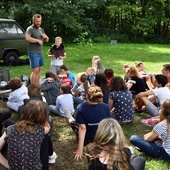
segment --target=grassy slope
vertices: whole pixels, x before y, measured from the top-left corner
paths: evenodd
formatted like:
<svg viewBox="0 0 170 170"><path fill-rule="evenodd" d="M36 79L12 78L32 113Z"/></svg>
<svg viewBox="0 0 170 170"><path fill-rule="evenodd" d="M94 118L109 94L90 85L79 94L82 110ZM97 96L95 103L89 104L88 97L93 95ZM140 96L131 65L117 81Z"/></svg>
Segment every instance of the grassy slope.
<svg viewBox="0 0 170 170"><path fill-rule="evenodd" d="M105 44L94 44L91 46L65 45L67 53L67 58L64 62L68 67L71 70L76 74L79 72L84 71L91 66L91 60L93 55L99 55L105 68L111 67L114 71L115 75L123 76L122 65L128 63L134 65L135 61L144 61L146 71L152 73L161 73L162 65L166 63L169 63L170 51L169 45L161 45L139 44L119 44L115 45ZM73 160L73 153L77 146L76 140L72 131L68 126L67 122L65 119L58 117L53 117L54 121L53 140L54 148L58 155L57 164L50 166L50 170L87 170L85 160L79 161ZM124 126L123 129L128 141L129 137L133 134L138 134L142 135L150 131L151 129L150 127L144 126L140 123L141 118L147 118L147 114L141 115L135 114L135 120L132 124ZM148 156L144 155L147 161L146 164L146 170L166 170L170 169L169 164L163 161L154 160ZM27 66L20 66L16 67L9 67L10 69L11 77L21 76L22 74L26 75L30 75L31 69ZM50 60L47 56L47 51L50 46L44 46L45 66L42 68L41 77L44 77L46 71L49 70L50 64ZM137 152L137 154L143 154L138 152Z"/></svg>

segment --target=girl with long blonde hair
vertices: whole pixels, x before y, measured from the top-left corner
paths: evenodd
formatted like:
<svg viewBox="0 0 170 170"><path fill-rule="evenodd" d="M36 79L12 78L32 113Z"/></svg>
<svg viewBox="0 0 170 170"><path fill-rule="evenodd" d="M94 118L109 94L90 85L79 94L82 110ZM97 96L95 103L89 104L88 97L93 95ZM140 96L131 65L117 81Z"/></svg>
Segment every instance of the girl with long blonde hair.
<svg viewBox="0 0 170 170"><path fill-rule="evenodd" d="M133 162L131 162L131 153L126 142L126 140L123 132L122 129L119 124L115 119L109 118L105 118L107 119L104 119L99 123L97 131L95 136L94 143L89 144L86 149L87 155L89 162L89 170L131 170L136 168L134 167L138 167L138 170L140 170L144 169L145 164L145 160L141 157L136 157L137 159L135 161L137 165L133 166Z"/></svg>

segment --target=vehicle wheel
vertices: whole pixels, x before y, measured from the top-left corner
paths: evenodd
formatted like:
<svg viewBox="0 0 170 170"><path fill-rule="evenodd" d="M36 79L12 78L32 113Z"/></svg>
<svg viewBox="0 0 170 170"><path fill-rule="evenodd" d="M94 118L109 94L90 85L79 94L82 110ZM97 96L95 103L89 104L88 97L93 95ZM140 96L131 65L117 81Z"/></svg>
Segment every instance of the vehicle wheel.
<svg viewBox="0 0 170 170"><path fill-rule="evenodd" d="M15 52L10 52L6 53L6 54L4 58L4 62L6 65L10 65L12 61L16 60L17 58L18 60L18 54Z"/></svg>

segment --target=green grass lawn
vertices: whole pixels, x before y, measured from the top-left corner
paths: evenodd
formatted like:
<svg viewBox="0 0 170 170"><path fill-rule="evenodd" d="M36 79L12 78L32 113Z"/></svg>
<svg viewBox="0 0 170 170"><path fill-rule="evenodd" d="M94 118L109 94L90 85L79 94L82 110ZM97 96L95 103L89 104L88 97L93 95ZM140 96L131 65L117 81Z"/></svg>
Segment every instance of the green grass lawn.
<svg viewBox="0 0 170 170"><path fill-rule="evenodd" d="M115 45L105 44L79 45L71 44L66 44L65 46L67 53L67 57L64 61L65 65L76 74L79 72L86 71L87 67L91 67L91 60L94 55L99 55L105 68L113 68L115 75L119 75L123 77L124 75L122 68L123 64L128 63L134 65L135 61L142 61L144 64L146 72L158 74L161 73L162 65L166 63L170 63L170 45L148 44L119 44ZM58 117L54 117L54 126L52 140L53 140L54 148L58 155L57 161L55 165L50 166L50 170L86 170L87 168L86 160L77 161L73 159L73 153L76 149L77 145L76 140L74 134L71 129L70 129L66 120L62 118ZM135 119L133 123L128 125L123 126L124 133L129 143L129 137L134 134L143 135L151 130L151 128L143 125L140 122L141 119L148 117L148 114L139 115L135 113ZM170 164L166 162L154 159L148 156L143 154L136 151L137 154L143 155L146 159L146 170L166 170L170 169ZM29 76L31 71L30 67L27 65L21 66L13 67L9 66L10 72L11 77L20 77L21 75L25 75ZM44 52L45 64L42 69L41 73L41 77L44 77L45 73L50 67L50 59L47 55L47 51L51 46L44 46Z"/></svg>

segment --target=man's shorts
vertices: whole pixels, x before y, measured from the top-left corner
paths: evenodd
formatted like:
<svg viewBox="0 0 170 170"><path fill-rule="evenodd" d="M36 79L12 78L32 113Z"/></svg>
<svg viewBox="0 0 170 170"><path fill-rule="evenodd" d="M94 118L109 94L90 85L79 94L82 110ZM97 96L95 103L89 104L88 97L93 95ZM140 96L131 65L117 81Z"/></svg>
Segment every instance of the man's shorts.
<svg viewBox="0 0 170 170"><path fill-rule="evenodd" d="M29 53L30 67L33 68L39 67L44 65L43 55L39 53Z"/></svg>

